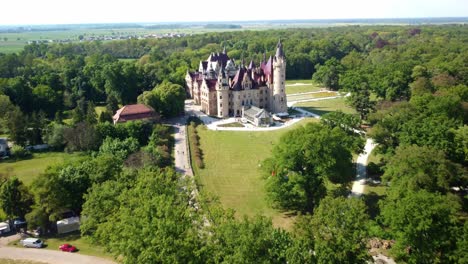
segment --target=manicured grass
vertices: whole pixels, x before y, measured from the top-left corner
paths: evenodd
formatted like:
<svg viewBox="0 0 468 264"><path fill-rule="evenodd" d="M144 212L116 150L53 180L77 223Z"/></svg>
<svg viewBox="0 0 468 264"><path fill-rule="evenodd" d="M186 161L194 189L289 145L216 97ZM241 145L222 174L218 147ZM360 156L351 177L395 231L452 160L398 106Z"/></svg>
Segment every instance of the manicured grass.
<svg viewBox="0 0 468 264"><path fill-rule="evenodd" d="M88 255L111 259L113 257L108 253L106 253L103 247L96 245L92 244L86 237L81 237L80 233L77 231L72 233L56 235L52 237L41 237L45 244L47 249L52 250L58 250L59 246L66 243L71 244L76 247L79 251L73 254L80 253L78 254ZM10 243L10 245L21 247L18 240Z"/></svg>
<svg viewBox="0 0 468 264"><path fill-rule="evenodd" d="M286 85L298 83L309 84L311 84L315 82L311 79L298 79L296 80L286 80Z"/></svg>
<svg viewBox="0 0 468 264"><path fill-rule="evenodd" d="M271 151L274 145L285 132L293 128L304 124L308 122L317 122L317 119L309 118L290 128L272 131L262 132L226 131L214 131L201 127L197 128L200 139L200 147L203 152L203 157L205 164L205 168L201 169L195 168L200 186L205 191L219 197L221 204L226 208L231 208L236 210L238 216L246 215L251 216L259 214L271 217L275 226L279 226L284 228L289 229L293 222L293 218L282 212L272 209L267 202L264 187L264 182L260 168L260 163L265 159L271 155Z"/></svg>
<svg viewBox="0 0 468 264"><path fill-rule="evenodd" d="M307 84L305 85L286 85L286 94L294 94L299 93L312 92L319 91L324 88L315 84Z"/></svg>
<svg viewBox="0 0 468 264"><path fill-rule="evenodd" d="M218 127L244 127L244 125L238 122L231 122L233 123L229 123L218 125Z"/></svg>
<svg viewBox="0 0 468 264"><path fill-rule="evenodd" d="M290 101L304 100L311 99L320 98L337 96L339 94L335 92L319 92L317 93L307 94L289 95L287 96L287 100Z"/></svg>
<svg viewBox="0 0 468 264"><path fill-rule="evenodd" d="M293 105L296 107L300 107L308 111L321 115L334 111L340 110L344 112L345 113L356 114L356 111L345 103L346 98L342 97L342 98L323 100L319 101L307 102L300 103Z"/></svg>
<svg viewBox="0 0 468 264"><path fill-rule="evenodd" d="M0 162L0 171L7 172L8 174L17 176L24 184L28 185L32 182L34 178L45 171L47 167L61 163L65 161L70 161L78 159L83 154L79 153L72 153L72 154L60 152L45 152L43 153L34 153L33 158L25 160L16 161L12 159L8 160L4 160Z"/></svg>
<svg viewBox="0 0 468 264"><path fill-rule="evenodd" d="M40 262L36 261L26 260L10 259L0 258L0 263L5 264L47 264L44 262Z"/></svg>

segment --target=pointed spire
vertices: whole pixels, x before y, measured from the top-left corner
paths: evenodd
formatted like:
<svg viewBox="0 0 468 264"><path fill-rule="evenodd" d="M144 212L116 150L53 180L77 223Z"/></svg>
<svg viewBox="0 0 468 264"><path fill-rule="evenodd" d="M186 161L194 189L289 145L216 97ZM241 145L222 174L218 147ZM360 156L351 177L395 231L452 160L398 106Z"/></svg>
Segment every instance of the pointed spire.
<svg viewBox="0 0 468 264"><path fill-rule="evenodd" d="M284 53L283 48L281 41L281 39L279 39L277 46L276 55L275 55L277 58L284 57Z"/></svg>
<svg viewBox="0 0 468 264"><path fill-rule="evenodd" d="M266 63L266 49L263 54L263 61L261 62Z"/></svg>
<svg viewBox="0 0 468 264"><path fill-rule="evenodd" d="M255 65L252 59L249 64L248 69L254 69L255 67Z"/></svg>
<svg viewBox="0 0 468 264"><path fill-rule="evenodd" d="M226 46L224 46L223 49L222 53L224 54L228 53L226 51Z"/></svg>

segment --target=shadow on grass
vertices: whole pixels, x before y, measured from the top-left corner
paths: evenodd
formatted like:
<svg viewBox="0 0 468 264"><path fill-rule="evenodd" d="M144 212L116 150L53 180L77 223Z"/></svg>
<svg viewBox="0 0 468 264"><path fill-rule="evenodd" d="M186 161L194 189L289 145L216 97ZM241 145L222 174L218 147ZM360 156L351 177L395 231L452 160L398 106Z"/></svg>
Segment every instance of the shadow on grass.
<svg viewBox="0 0 468 264"><path fill-rule="evenodd" d="M316 108L316 107L299 106L297 107L299 107L309 112L310 112L314 113L318 115L322 115L335 111L335 109L330 108L330 110L324 110L325 107Z"/></svg>

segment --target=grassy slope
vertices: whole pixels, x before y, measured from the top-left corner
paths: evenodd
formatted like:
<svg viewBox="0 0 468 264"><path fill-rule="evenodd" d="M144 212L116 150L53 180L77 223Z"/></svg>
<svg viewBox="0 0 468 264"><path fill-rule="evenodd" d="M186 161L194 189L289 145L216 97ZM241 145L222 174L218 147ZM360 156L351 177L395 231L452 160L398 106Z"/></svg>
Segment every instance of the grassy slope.
<svg viewBox="0 0 468 264"><path fill-rule="evenodd" d="M78 159L81 154L77 153L70 154L61 152L46 152L44 153L35 153L32 159L23 160L19 161L9 160L5 160L0 162L0 171L8 172L12 175L16 176L27 185L29 185L35 177L44 172L47 167L66 161Z"/></svg>
<svg viewBox="0 0 468 264"><path fill-rule="evenodd" d="M345 103L345 98L336 98L338 99L333 99L311 102L307 102L295 104L294 106L303 108L308 111L321 115L325 114L329 112L340 110L346 113L356 114L356 111Z"/></svg>
<svg viewBox="0 0 468 264"><path fill-rule="evenodd" d="M201 148L204 154L204 160L206 165L205 169L197 170L199 174L199 181L201 188L219 197L222 204L227 208L235 209L239 216L261 214L272 218L275 225L288 229L292 224L291 218L282 213L275 210L267 203L264 188L264 184L259 166L261 161L270 156L272 148L279 139L281 135L291 128L266 132L245 132L223 131L215 131L199 128L199 132ZM316 119L309 119L301 122L299 125L303 125L307 122L316 122Z"/></svg>

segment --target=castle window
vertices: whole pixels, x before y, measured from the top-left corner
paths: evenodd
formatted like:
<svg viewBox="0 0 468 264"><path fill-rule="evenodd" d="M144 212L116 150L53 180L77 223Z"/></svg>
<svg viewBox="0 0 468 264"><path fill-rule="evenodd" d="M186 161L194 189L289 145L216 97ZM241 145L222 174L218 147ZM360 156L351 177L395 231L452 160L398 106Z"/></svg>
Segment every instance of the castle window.
<svg viewBox="0 0 468 264"><path fill-rule="evenodd" d="M220 107L222 107L222 103L221 102Z"/></svg>
<svg viewBox="0 0 468 264"><path fill-rule="evenodd" d="M281 102L283 102L283 99L285 98L281 97Z"/></svg>
<svg viewBox="0 0 468 264"><path fill-rule="evenodd" d="M243 100L241 105L244 106L244 100Z"/></svg>
<svg viewBox="0 0 468 264"><path fill-rule="evenodd" d="M222 95L221 94L219 99L222 99Z"/></svg>
<svg viewBox="0 0 468 264"><path fill-rule="evenodd" d="M263 91L261 89L259 93L262 94L263 94Z"/></svg>

